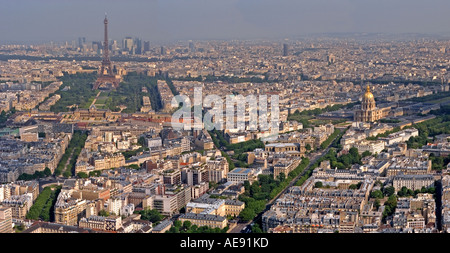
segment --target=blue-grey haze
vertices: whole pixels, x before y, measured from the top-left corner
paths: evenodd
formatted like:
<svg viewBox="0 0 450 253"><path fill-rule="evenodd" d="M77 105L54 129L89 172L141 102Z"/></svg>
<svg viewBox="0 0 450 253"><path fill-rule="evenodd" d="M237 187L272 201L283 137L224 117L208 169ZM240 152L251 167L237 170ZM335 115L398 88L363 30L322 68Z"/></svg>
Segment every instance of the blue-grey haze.
<svg viewBox="0 0 450 253"><path fill-rule="evenodd" d="M0 42L30 42L75 40L79 37L85 37L89 40L102 40L104 12L107 12L110 24L110 38L119 40L126 36L138 37L153 42L185 40L231 39L268 39L275 38L279 39L314 33L350 33L357 32L380 33L409 33L448 34L450 30L450 1L445 0L270 0L95 0L0 0Z"/></svg>

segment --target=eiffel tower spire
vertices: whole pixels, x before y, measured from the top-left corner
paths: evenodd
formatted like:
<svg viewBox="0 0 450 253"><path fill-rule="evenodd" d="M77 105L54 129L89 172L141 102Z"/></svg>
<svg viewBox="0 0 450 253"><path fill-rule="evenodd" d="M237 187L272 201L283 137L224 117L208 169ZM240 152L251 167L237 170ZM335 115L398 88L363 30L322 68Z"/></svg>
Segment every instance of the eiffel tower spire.
<svg viewBox="0 0 450 253"><path fill-rule="evenodd" d="M93 90L97 89L102 86L102 87L109 88L117 88L119 84L119 80L116 78L114 73L113 72L112 64L110 60L109 52L108 31L108 22L107 15L105 12L104 27L104 33L103 52L103 56L102 63L98 77L96 82L94 85Z"/></svg>

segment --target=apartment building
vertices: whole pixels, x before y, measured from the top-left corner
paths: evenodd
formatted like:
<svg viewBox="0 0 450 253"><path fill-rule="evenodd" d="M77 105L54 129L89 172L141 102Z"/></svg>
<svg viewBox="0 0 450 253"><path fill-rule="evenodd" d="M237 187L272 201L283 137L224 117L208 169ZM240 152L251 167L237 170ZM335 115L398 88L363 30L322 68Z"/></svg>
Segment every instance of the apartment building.
<svg viewBox="0 0 450 253"><path fill-rule="evenodd" d="M88 228L96 230L109 231L116 231L122 228L122 218L119 216L107 216L109 217L97 216L93 215L88 218L81 218L79 222L79 227L82 228Z"/></svg>
<svg viewBox="0 0 450 253"><path fill-rule="evenodd" d="M5 207L9 207L11 208L12 218L17 219L25 219L27 213L31 207L33 203L32 194L30 193L26 193L28 194L18 195L13 195L6 199L2 200L2 205Z"/></svg>
<svg viewBox="0 0 450 253"><path fill-rule="evenodd" d="M400 175L394 176L392 182L396 192L400 190L404 186L409 189L413 190L419 190L423 187L428 188L434 186L435 180L433 176L428 174L424 175L402 175L404 174Z"/></svg>
<svg viewBox="0 0 450 253"><path fill-rule="evenodd" d="M179 219L182 223L186 221L190 221L192 225L195 225L199 227L203 226L207 226L213 228L218 228L222 229L226 227L228 224L228 222L226 218L222 216L207 214L186 213L180 215Z"/></svg>
<svg viewBox="0 0 450 253"><path fill-rule="evenodd" d="M11 233L13 232L12 223L12 209L13 208L9 207L0 206L0 233Z"/></svg>
<svg viewBox="0 0 450 253"><path fill-rule="evenodd" d="M72 197L72 193L69 189L68 191L63 189L58 196L54 209L55 221L57 223L65 225L77 225L80 217L83 212L85 212L87 204L87 200L79 199Z"/></svg>

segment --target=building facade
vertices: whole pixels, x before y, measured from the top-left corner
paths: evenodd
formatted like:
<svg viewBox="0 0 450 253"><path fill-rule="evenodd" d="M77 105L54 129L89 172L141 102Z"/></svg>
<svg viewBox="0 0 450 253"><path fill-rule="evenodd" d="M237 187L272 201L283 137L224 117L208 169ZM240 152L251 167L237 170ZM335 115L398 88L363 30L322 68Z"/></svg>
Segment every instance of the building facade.
<svg viewBox="0 0 450 253"><path fill-rule="evenodd" d="M9 207L0 207L0 233L11 233L13 232L12 225L12 209Z"/></svg>
<svg viewBox="0 0 450 253"><path fill-rule="evenodd" d="M377 121L382 118L390 112L386 109L381 109L376 107L374 96L370 90L370 86L367 86L366 92L363 96L361 103L361 107L360 109L355 111L354 120L354 121L359 122L373 122Z"/></svg>

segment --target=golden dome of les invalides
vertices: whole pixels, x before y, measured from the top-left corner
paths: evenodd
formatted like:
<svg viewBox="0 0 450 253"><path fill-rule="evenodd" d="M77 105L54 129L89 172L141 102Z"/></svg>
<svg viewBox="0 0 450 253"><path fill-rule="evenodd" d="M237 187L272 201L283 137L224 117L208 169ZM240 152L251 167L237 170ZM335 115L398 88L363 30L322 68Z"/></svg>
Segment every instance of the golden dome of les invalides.
<svg viewBox="0 0 450 253"><path fill-rule="evenodd" d="M370 90L370 86L368 85L367 84L367 88L363 98L363 100L368 101L374 100L374 96Z"/></svg>

